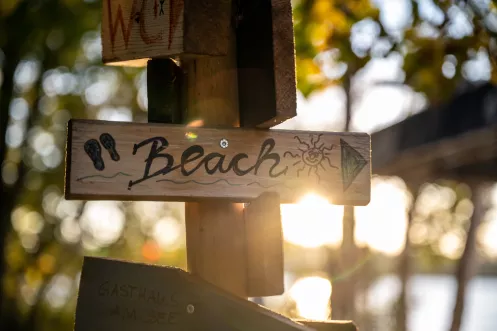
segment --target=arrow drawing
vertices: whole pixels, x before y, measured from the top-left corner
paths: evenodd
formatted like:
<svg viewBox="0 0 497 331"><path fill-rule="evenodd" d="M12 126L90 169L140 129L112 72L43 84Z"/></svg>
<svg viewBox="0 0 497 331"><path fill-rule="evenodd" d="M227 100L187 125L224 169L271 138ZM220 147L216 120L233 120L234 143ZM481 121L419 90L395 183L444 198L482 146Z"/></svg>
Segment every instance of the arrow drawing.
<svg viewBox="0 0 497 331"><path fill-rule="evenodd" d="M356 177L361 171L365 166L367 162L361 154L355 149L342 139L340 139L341 147L341 167L343 186L343 190L346 191L350 186Z"/></svg>

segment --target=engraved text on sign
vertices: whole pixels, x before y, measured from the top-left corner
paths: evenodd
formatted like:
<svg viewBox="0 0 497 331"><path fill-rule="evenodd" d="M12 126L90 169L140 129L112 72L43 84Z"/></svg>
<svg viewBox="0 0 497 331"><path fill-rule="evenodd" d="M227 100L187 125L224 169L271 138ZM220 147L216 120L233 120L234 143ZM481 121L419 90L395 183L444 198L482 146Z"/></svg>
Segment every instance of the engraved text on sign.
<svg viewBox="0 0 497 331"><path fill-rule="evenodd" d="M69 125L68 156L66 183L66 194L67 198L138 200L187 200L191 198L229 198L235 201L245 201L255 198L265 191L279 192L282 202L294 202L304 194L311 192L319 194L338 204L366 205L369 201L370 191L370 138L368 134L315 132L299 131L189 128L180 126L151 124L137 124L97 121L72 120Z"/></svg>

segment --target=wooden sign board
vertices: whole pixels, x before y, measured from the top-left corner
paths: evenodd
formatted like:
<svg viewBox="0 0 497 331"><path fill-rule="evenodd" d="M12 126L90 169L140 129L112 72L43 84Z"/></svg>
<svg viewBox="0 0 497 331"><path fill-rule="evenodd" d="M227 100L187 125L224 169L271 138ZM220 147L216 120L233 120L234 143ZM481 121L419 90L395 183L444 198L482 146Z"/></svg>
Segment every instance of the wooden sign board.
<svg viewBox="0 0 497 331"><path fill-rule="evenodd" d="M293 321L303 324L312 328L316 331L357 331L355 324L351 321L342 320L338 321L333 321L329 320L323 321L319 321L300 319L296 319Z"/></svg>
<svg viewBox="0 0 497 331"><path fill-rule="evenodd" d="M238 88L240 116L240 122L243 127L250 127L269 128L296 116L296 95L295 54L293 29L292 8L290 0L239 0L240 20L236 28Z"/></svg>
<svg viewBox="0 0 497 331"><path fill-rule="evenodd" d="M228 37L231 21L231 1L225 0L209 0L205 1L191 0L103 0L102 34L103 56L103 63L132 66L144 66L149 58L171 57L179 55L225 55L228 50Z"/></svg>
<svg viewBox="0 0 497 331"><path fill-rule="evenodd" d="M147 331L183 331L187 330L198 331L240 330L269 331L313 331L313 329L300 324L249 301L239 298L179 269L90 257L85 257L83 265L76 310L75 331L92 331L109 330L132 331L140 330Z"/></svg>
<svg viewBox="0 0 497 331"><path fill-rule="evenodd" d="M370 199L371 166L370 161L370 135L363 133L340 133L274 130L194 128L174 125L78 120L70 120L68 127L66 174L66 198L93 200L111 199L118 200L159 200L194 201L200 198L224 198L236 202L247 202L266 192L274 192L280 195L281 203L293 203L310 191L328 198L334 204L367 205Z"/></svg>

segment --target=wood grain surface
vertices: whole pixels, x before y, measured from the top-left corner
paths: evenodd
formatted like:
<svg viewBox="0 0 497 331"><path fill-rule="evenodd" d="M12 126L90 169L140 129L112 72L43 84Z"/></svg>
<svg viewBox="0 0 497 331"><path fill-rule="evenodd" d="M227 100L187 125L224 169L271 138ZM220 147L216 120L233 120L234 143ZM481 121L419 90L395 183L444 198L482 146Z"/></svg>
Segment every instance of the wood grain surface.
<svg viewBox="0 0 497 331"><path fill-rule="evenodd" d="M247 127L269 128L296 116L296 89L294 37L293 30L292 8L290 0L241 0L239 9L240 15L240 20L236 29L238 78L241 125Z"/></svg>
<svg viewBox="0 0 497 331"><path fill-rule="evenodd" d="M280 200L278 194L275 193L265 192L244 207L244 216L246 232L247 254L247 293L249 297L256 297L280 295L284 293L284 263L283 240L283 232L281 220Z"/></svg>
<svg viewBox="0 0 497 331"><path fill-rule="evenodd" d="M197 276L239 297L247 298L247 253L246 230L243 215L243 203L233 203L228 199L196 199L192 202L185 203L185 219L187 258L188 271ZM211 57L181 58L181 68L186 74L182 92L185 104L182 115L182 120L184 124L199 126L225 126L230 127L239 125L237 84L236 55L234 29L231 25L226 40L229 46L226 56Z"/></svg>
<svg viewBox="0 0 497 331"><path fill-rule="evenodd" d="M228 52L228 38L231 16L231 2L227 0L206 0L202 1L192 0L103 0L102 21L102 52L103 62L107 64L130 66L145 66L149 58L161 58L182 55L209 55L213 56L224 55ZM216 17L215 21L211 17Z"/></svg>
<svg viewBox="0 0 497 331"><path fill-rule="evenodd" d="M254 303L238 297L180 269L85 256L83 265L76 309L75 331L91 331L110 330L133 331L139 330L150 331L171 331L202 330L209 331L232 330L285 331L315 331L310 327L306 326Z"/></svg>
<svg viewBox="0 0 497 331"><path fill-rule="evenodd" d="M294 321L310 327L318 331L357 331L357 327L355 325L352 321L330 320L323 321L319 321L300 319L295 319Z"/></svg>
<svg viewBox="0 0 497 331"><path fill-rule="evenodd" d="M68 127L68 137L66 171L66 199L164 200L193 201L199 198L224 198L239 202L248 202L264 192L277 192L283 204L295 202L305 194L311 192L319 194L336 204L367 205L370 199L371 166L370 161L370 135L363 133L342 133L270 130L194 128L172 125L128 123L82 120L70 120Z"/></svg>

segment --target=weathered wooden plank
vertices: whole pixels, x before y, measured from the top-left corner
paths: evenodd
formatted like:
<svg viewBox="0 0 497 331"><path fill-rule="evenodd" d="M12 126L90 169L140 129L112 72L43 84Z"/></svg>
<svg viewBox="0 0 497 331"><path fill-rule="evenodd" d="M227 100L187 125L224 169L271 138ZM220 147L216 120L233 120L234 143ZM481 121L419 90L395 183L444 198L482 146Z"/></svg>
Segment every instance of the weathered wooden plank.
<svg viewBox="0 0 497 331"><path fill-rule="evenodd" d="M237 57L240 110L240 120L243 127L250 127L269 128L295 116L296 116L296 91L295 58L291 0L263 0L259 1L241 0L239 7L239 22L237 28Z"/></svg>
<svg viewBox="0 0 497 331"><path fill-rule="evenodd" d="M243 214L243 203L230 203L221 199L208 202L204 200L192 203L188 203L185 209L187 256L188 271L197 276L239 297L248 297L247 290L247 262L246 257L248 245L245 234Z"/></svg>
<svg viewBox="0 0 497 331"><path fill-rule="evenodd" d="M185 107L183 97L182 87L184 83L184 74L181 68L171 59L153 59L147 62L147 79L148 113L148 123L180 124L182 121L182 113Z"/></svg>
<svg viewBox="0 0 497 331"><path fill-rule="evenodd" d="M225 55L228 50L228 37L231 21L231 1L223 0L209 0L205 1L191 0L103 0L102 30L103 62L109 64L132 66L145 66L148 59L184 55Z"/></svg>
<svg viewBox="0 0 497 331"><path fill-rule="evenodd" d="M284 276L283 237L280 207L280 200L278 194L274 193L266 192L254 200L244 208L244 214L246 231L247 253L247 293L249 297L255 297L279 295L283 294L284 290Z"/></svg>
<svg viewBox="0 0 497 331"><path fill-rule="evenodd" d="M301 319L295 319L295 321L310 327L318 331L357 331L357 327L355 325L352 321L335 321L331 320L325 321L317 321Z"/></svg>
<svg viewBox="0 0 497 331"><path fill-rule="evenodd" d="M185 216L186 238L188 271L215 285L240 297L247 298L247 267L246 263L247 247L246 236L243 215L243 205L239 203L233 203L228 199L219 199L214 202L209 199L194 199L194 202L186 202L185 207ZM185 105L184 122L197 125L233 127L239 125L236 60L236 50L234 29L231 25L227 41L229 46L227 56L182 59L181 66L186 73L186 83L182 92L185 96Z"/></svg>
<svg viewBox="0 0 497 331"><path fill-rule="evenodd" d="M370 135L363 133L339 133L277 130L222 129L193 128L170 125L78 120L70 120L67 150L68 162L66 169L66 198L71 199L172 200L193 200L197 198L224 198L240 202L247 202L267 191L278 192L283 203L294 202L307 192L314 192L328 198L332 202L337 204L364 205L369 204L371 167L370 162Z"/></svg>
<svg viewBox="0 0 497 331"><path fill-rule="evenodd" d="M403 121L377 132L372 135L372 146L374 150L373 172L378 175L393 176L399 176L410 181L430 181L441 177L459 179L471 177L475 179L491 180L496 178L495 167L492 160L496 158L497 124L497 112L488 111L493 106L486 100L491 100L490 95L496 91L496 87L489 83L485 83L468 89L466 92L457 95L446 104L436 108L430 108Z"/></svg>
<svg viewBox="0 0 497 331"><path fill-rule="evenodd" d="M221 330L295 331L314 331L312 329L249 301L237 297L211 284L180 269L91 257L84 257L76 311L75 331L113 330L132 331L140 330L157 331L166 329L171 331L196 330L216 331Z"/></svg>
<svg viewBox="0 0 497 331"><path fill-rule="evenodd" d="M432 181L442 177L447 179L464 180L471 178L475 180L491 181L496 179L495 162L497 158L497 125L490 125L485 128L472 130L453 137L445 137L436 142L429 142L425 144L402 150L388 142L390 138L402 131L397 125L386 130L373 134L373 147L375 151L374 159L378 160L379 166L374 162L373 170L375 174L386 176L398 176L410 181ZM382 159L375 152L386 157ZM384 140L387 144L383 145Z"/></svg>

